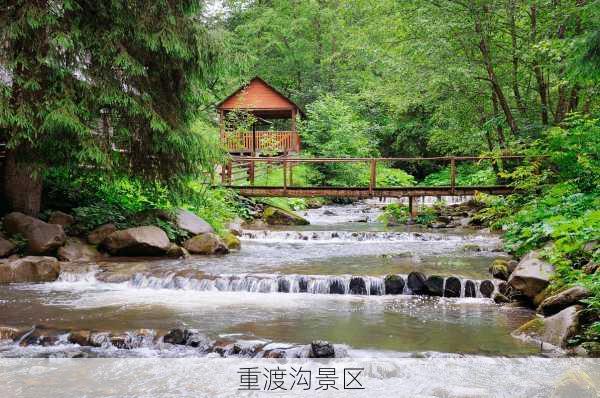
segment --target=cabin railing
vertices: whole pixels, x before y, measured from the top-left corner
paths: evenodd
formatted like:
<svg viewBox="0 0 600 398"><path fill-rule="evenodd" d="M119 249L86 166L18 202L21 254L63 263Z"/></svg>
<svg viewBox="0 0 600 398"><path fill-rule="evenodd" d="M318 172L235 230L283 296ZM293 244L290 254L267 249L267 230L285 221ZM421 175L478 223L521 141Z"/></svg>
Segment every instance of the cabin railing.
<svg viewBox="0 0 600 398"><path fill-rule="evenodd" d="M240 132L227 132L221 138L224 146L228 152L237 153L275 152L281 153L300 152L300 139L299 134L295 131L257 131L254 133L250 131L242 131Z"/></svg>

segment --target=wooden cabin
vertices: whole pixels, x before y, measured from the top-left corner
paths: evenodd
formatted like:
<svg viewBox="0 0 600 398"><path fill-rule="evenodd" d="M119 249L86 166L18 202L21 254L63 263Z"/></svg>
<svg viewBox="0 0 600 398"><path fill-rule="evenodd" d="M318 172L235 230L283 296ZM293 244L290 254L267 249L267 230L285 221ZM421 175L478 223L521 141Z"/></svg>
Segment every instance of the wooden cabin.
<svg viewBox="0 0 600 398"><path fill-rule="evenodd" d="M248 84L241 87L217 105L219 116L221 141L229 153L239 155L265 156L298 153L300 149L300 138L296 129L296 117L303 112L295 103L259 77L254 77ZM239 125L231 121L233 115L239 118L239 115L251 115L252 123L247 123L241 132Z"/></svg>

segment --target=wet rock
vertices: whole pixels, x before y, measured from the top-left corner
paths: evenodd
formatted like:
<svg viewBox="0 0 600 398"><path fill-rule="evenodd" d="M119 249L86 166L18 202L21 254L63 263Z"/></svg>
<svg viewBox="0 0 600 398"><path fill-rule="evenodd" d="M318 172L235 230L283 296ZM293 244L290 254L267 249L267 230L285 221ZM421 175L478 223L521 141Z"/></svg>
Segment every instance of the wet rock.
<svg viewBox="0 0 600 398"><path fill-rule="evenodd" d="M16 247L12 242L8 240L1 237L0 238L0 258L7 257L10 255L15 251Z"/></svg>
<svg viewBox="0 0 600 398"><path fill-rule="evenodd" d="M590 292L586 288L577 285L545 299L541 303L537 310L540 313L546 316L554 315L566 308L578 303L582 300L590 296Z"/></svg>
<svg viewBox="0 0 600 398"><path fill-rule="evenodd" d="M490 274L495 278L498 279L502 280L507 281L509 276L508 265L507 261L496 259L492 264L489 269Z"/></svg>
<svg viewBox="0 0 600 398"><path fill-rule="evenodd" d="M519 262L515 260L509 260L507 263L507 267L509 275L510 274L512 274L516 268L518 266Z"/></svg>
<svg viewBox="0 0 600 398"><path fill-rule="evenodd" d="M301 277L298 282L299 284L299 292L304 293L306 293L308 288L308 281L306 278L302 277Z"/></svg>
<svg viewBox="0 0 600 398"><path fill-rule="evenodd" d="M493 300L496 304L500 304L509 303L510 301L510 299L504 295L498 292L499 293L494 294Z"/></svg>
<svg viewBox="0 0 600 398"><path fill-rule="evenodd" d="M53 257L48 257L28 256L10 262L0 263L0 284L5 283L43 282L50 282L54 281L58 278L60 270L60 265L57 259Z"/></svg>
<svg viewBox="0 0 600 398"><path fill-rule="evenodd" d="M263 358L273 359L284 358L285 356L285 351L277 349L272 349L274 350L268 350L264 352Z"/></svg>
<svg viewBox="0 0 600 398"><path fill-rule="evenodd" d="M102 247L108 251L111 255L132 256L158 256L166 254L170 246L169 240L165 232L161 229L155 226L142 226L114 232L105 238L102 242Z"/></svg>
<svg viewBox="0 0 600 398"><path fill-rule="evenodd" d="M214 230L210 224L193 213L187 210L179 209L176 215L176 223L179 228L190 233L192 235L197 235L209 233L214 233Z"/></svg>
<svg viewBox="0 0 600 398"><path fill-rule="evenodd" d="M528 297L533 298L548 286L550 279L554 272L554 267L550 264L540 258L540 251L532 251L523 258L510 276L508 282L514 289L518 290Z"/></svg>
<svg viewBox="0 0 600 398"><path fill-rule="evenodd" d="M328 216L337 216L337 212L336 214L334 211L327 209L324 212L323 210L323 215Z"/></svg>
<svg viewBox="0 0 600 398"><path fill-rule="evenodd" d="M236 218L228 223L226 227L233 235L238 236L242 236L243 230L242 225L244 222L241 218L237 217Z"/></svg>
<svg viewBox="0 0 600 398"><path fill-rule="evenodd" d="M54 224L63 226L63 228L69 226L74 223L74 217L66 213L59 211L55 211L53 212L52 212L48 220L49 225L50 224Z"/></svg>
<svg viewBox="0 0 600 398"><path fill-rule="evenodd" d="M88 242L93 245L98 245L107 237L111 234L117 231L117 227L113 224L105 224L98 227L89 233L87 237Z"/></svg>
<svg viewBox="0 0 600 398"><path fill-rule="evenodd" d="M444 290L444 278L440 276L434 275L428 278L425 282L427 289L427 293L432 296L443 296Z"/></svg>
<svg viewBox="0 0 600 398"><path fill-rule="evenodd" d="M308 221L292 211L282 209L270 206L269 206L264 209L263 216L267 224L272 225L309 225Z"/></svg>
<svg viewBox="0 0 600 398"><path fill-rule="evenodd" d="M224 234L223 239L224 242L228 248L228 249L233 250L240 250L241 248L241 242L239 238L232 233L228 232Z"/></svg>
<svg viewBox="0 0 600 398"><path fill-rule="evenodd" d="M185 241L183 245L190 253L195 254L211 255L214 254L226 254L230 251L227 246L220 237L213 233L203 233L205 234L198 235Z"/></svg>
<svg viewBox="0 0 600 398"><path fill-rule="evenodd" d="M313 341L310 347L309 358L335 358L335 350L333 345L326 341Z"/></svg>
<svg viewBox="0 0 600 398"><path fill-rule="evenodd" d="M23 335L19 337L19 345L22 346L33 346L31 345L48 346L55 345L59 340L59 336L66 332L57 330L51 329L41 326L34 326L34 328Z"/></svg>
<svg viewBox="0 0 600 398"><path fill-rule="evenodd" d="M8 233L9 237L14 235L19 234L27 240L29 253L37 255L49 254L55 251L56 249L64 244L66 236L61 225L49 224L41 220L17 212L13 212L5 216L3 224L6 232Z"/></svg>
<svg viewBox="0 0 600 398"><path fill-rule="evenodd" d="M189 329L185 331L185 344L188 346L201 349L203 352L209 349L211 345L211 341L204 335L198 331L194 329Z"/></svg>
<svg viewBox="0 0 600 398"><path fill-rule="evenodd" d="M80 330L78 331L74 331L70 332L68 338L68 342L73 344L77 344L81 346L92 346L91 333L89 330Z"/></svg>
<svg viewBox="0 0 600 398"><path fill-rule="evenodd" d="M392 295L402 294L404 289L405 283L404 279L399 275L387 275L384 280L385 288L385 293Z"/></svg>
<svg viewBox="0 0 600 398"><path fill-rule="evenodd" d="M352 277L349 284L349 288L350 294L362 295L366 295L367 293L366 285L364 279L360 277Z"/></svg>
<svg viewBox="0 0 600 398"><path fill-rule="evenodd" d="M174 243L171 243L168 248L166 254L168 257L179 258L186 258L190 257L190 255L188 251L184 248Z"/></svg>
<svg viewBox="0 0 600 398"><path fill-rule="evenodd" d="M481 294L485 297L490 298L495 289L495 288L494 284L490 281L489 280L485 280L480 283L480 285L479 289Z"/></svg>
<svg viewBox="0 0 600 398"><path fill-rule="evenodd" d="M413 294L421 295L422 294L427 294L428 290L426 284L425 286L426 277L423 273L414 271L409 274L407 278L407 287L411 290Z"/></svg>
<svg viewBox="0 0 600 398"><path fill-rule="evenodd" d="M329 293L332 294L345 294L345 291L343 282L339 280L335 279L330 282L330 286Z"/></svg>
<svg viewBox="0 0 600 398"><path fill-rule="evenodd" d="M283 293L288 293L290 290L290 284L288 280L284 278L279 278L278 281L278 292Z"/></svg>
<svg viewBox="0 0 600 398"><path fill-rule="evenodd" d="M498 286L498 292L507 297L511 297L512 295L512 289L509 284L505 282L501 282Z"/></svg>
<svg viewBox="0 0 600 398"><path fill-rule="evenodd" d="M449 277L445 279L444 296L447 297L460 297L461 293L461 289L462 285L460 279L459 279L455 277Z"/></svg>
<svg viewBox="0 0 600 398"><path fill-rule="evenodd" d="M69 237L66 241L64 246L60 247L57 252L58 258L62 261L92 261L98 257L99 253L95 247L86 243L82 239L74 237Z"/></svg>
<svg viewBox="0 0 600 398"><path fill-rule="evenodd" d="M599 263L596 263L592 261L590 261L582 268L583 272L587 274L591 274L595 273L599 269L600 265Z"/></svg>
<svg viewBox="0 0 600 398"><path fill-rule="evenodd" d="M467 280L465 283L465 297L469 297L473 298L477 296L476 290L476 286L474 282L470 280Z"/></svg>
<svg viewBox="0 0 600 398"><path fill-rule="evenodd" d="M569 340L575 336L579 331L579 321L581 306L571 306L552 316L544 318L538 317L528 322L512 333L514 336L523 338L524 337L551 344L557 347L565 348Z"/></svg>
<svg viewBox="0 0 600 398"><path fill-rule="evenodd" d="M180 328L170 330L164 337L163 335L163 342L165 343L177 345L184 345L186 342L186 332L185 330Z"/></svg>

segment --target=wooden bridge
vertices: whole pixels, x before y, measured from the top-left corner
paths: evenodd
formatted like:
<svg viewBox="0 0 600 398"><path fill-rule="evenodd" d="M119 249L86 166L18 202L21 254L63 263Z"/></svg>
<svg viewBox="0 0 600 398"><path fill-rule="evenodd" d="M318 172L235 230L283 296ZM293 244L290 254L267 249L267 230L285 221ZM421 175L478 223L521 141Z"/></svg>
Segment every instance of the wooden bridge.
<svg viewBox="0 0 600 398"><path fill-rule="evenodd" d="M506 162L522 161L526 157L506 155L497 157L476 157L472 156L458 157L400 158L295 158L282 156L273 158L261 157L233 157L221 170L221 181L223 186L233 189L245 196L264 197L329 197L352 198L394 197L453 196L464 196L473 195L478 192L499 195L507 195L514 191L508 184L490 185L462 186L457 183L457 162L478 162L485 161ZM369 184L365 186L346 187L334 186L302 186L294 183L294 167L301 163L320 164L343 163L360 163L367 164L369 168ZM448 163L450 170L448 184L441 186L390 186L390 184L381 184L377 182L377 168L378 164L397 162L422 162L424 161ZM279 173L279 181L274 184L263 184L259 175L265 174L265 167L273 172Z"/></svg>

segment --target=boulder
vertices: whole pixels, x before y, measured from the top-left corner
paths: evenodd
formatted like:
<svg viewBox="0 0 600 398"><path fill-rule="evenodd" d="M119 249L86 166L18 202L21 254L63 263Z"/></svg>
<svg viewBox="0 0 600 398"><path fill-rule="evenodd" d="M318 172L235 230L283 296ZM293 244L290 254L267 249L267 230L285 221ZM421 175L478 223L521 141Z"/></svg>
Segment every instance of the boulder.
<svg viewBox="0 0 600 398"><path fill-rule="evenodd" d="M576 285L559 293L549 297L542 301L537 310L540 313L546 316L554 315L566 308L578 303L582 300L590 296L590 292L582 286Z"/></svg>
<svg viewBox="0 0 600 398"><path fill-rule="evenodd" d="M455 277L449 277L445 279L444 290L444 296L447 297L460 297L461 293L461 289L462 285L460 279L459 279Z"/></svg>
<svg viewBox="0 0 600 398"><path fill-rule="evenodd" d="M408 275L407 280L407 285L413 294L421 295L419 294L427 294L428 290L426 284L425 286L426 277L423 273L414 271Z"/></svg>
<svg viewBox="0 0 600 398"><path fill-rule="evenodd" d="M587 274L592 274L596 272L600 266L600 264L592 261L591 261L586 264L586 265L582 267L583 272Z"/></svg>
<svg viewBox="0 0 600 398"><path fill-rule="evenodd" d="M114 232L106 237L102 242L102 247L106 249L111 255L134 256L156 256L166 254L170 246L169 240L165 232L161 229L155 226L143 226L141 227L131 228Z"/></svg>
<svg viewBox="0 0 600 398"><path fill-rule="evenodd" d="M184 248L174 243L171 243L168 248L166 254L168 257L179 258L186 258L190 257L190 255L188 251Z"/></svg>
<svg viewBox="0 0 600 398"><path fill-rule="evenodd" d="M479 289L481 294L485 297L490 298L495 289L495 287L493 283L489 280L485 280L480 283L480 285Z"/></svg>
<svg viewBox="0 0 600 398"><path fill-rule="evenodd" d="M28 256L10 262L0 263L0 284L7 283L42 282L50 282L54 281L58 278L60 271L60 265L57 259L53 257L46 257Z"/></svg>
<svg viewBox="0 0 600 398"><path fill-rule="evenodd" d="M228 249L233 250L240 250L241 248L241 242L239 238L234 234L232 232L228 232L223 235L223 240Z"/></svg>
<svg viewBox="0 0 600 398"><path fill-rule="evenodd" d="M59 211L53 211L48 219L48 223L51 224L62 225L60 226L66 227L74 223L74 217L66 213Z"/></svg>
<svg viewBox="0 0 600 398"><path fill-rule="evenodd" d="M335 350L333 345L326 341L313 341L310 346L309 357L312 358L335 358Z"/></svg>
<svg viewBox="0 0 600 398"><path fill-rule="evenodd" d="M515 270L519 263L518 261L514 260L510 260L507 262L507 266L508 272L510 275Z"/></svg>
<svg viewBox="0 0 600 398"><path fill-rule="evenodd" d="M91 332L88 330L79 330L77 331L71 331L67 339L68 339L69 343L76 344L80 346L92 346L91 336Z"/></svg>
<svg viewBox="0 0 600 398"><path fill-rule="evenodd" d="M0 238L0 258L7 257L13 253L16 248L15 244L14 244L10 241L1 237Z"/></svg>
<svg viewBox="0 0 600 398"><path fill-rule="evenodd" d="M493 297L493 301L497 304L502 304L511 302L510 301L510 299L504 295L500 293L496 293Z"/></svg>
<svg viewBox="0 0 600 398"><path fill-rule="evenodd" d="M236 217L235 219L231 221L227 224L227 228L233 235L237 236L241 236L243 232L242 224L245 222L240 217Z"/></svg>
<svg viewBox="0 0 600 398"><path fill-rule="evenodd" d="M397 275L387 275L384 280L385 289L385 293L393 295L402 294L405 285L405 281L401 276Z"/></svg>
<svg viewBox="0 0 600 398"><path fill-rule="evenodd" d="M0 326L0 341L5 340L14 340L21 333L18 329L10 327L6 327L2 326L1 328Z"/></svg>
<svg viewBox="0 0 600 398"><path fill-rule="evenodd" d="M349 283L349 288L350 294L365 295L367 294L367 290L365 280L361 277L352 277Z"/></svg>
<svg viewBox="0 0 600 398"><path fill-rule="evenodd" d="M550 279L554 272L554 267L540 258L540 252L536 251L532 251L520 260L518 265L508 279L508 283L515 289L521 292L526 296L530 298L534 298L539 293L547 287Z"/></svg>
<svg viewBox="0 0 600 398"><path fill-rule="evenodd" d="M467 252L479 252L481 251L481 247L480 246L476 244L469 243L464 245L463 244L462 251Z"/></svg>
<svg viewBox="0 0 600 398"><path fill-rule="evenodd" d="M514 336L523 338L524 337L551 344L557 347L565 348L569 340L577 334L579 330L579 319L581 306L572 306L563 310L552 316L544 318L537 317L523 325L513 333Z"/></svg>
<svg viewBox="0 0 600 398"><path fill-rule="evenodd" d="M226 254L230 251L227 246L220 237L213 233L205 233L193 237L187 240L183 244L184 248L188 250L192 254L202 254L206 255L217 254Z"/></svg>
<svg viewBox="0 0 600 398"><path fill-rule="evenodd" d="M427 289L427 294L434 296L443 296L444 288L444 278L440 276L435 275L429 277L425 282Z"/></svg>
<svg viewBox="0 0 600 398"><path fill-rule="evenodd" d="M182 209L178 209L176 216L176 223L179 228L190 233L192 235L197 235L209 233L214 233L214 230L211 225L190 211Z"/></svg>
<svg viewBox="0 0 600 398"><path fill-rule="evenodd" d="M169 331L163 338L163 342L165 343L177 345L184 345L186 342L186 338L187 338L185 329L177 328Z"/></svg>
<svg viewBox="0 0 600 398"><path fill-rule="evenodd" d="M278 208L271 206L269 206L264 209L263 216L264 220L270 225L309 225L308 221L297 214L295 212Z"/></svg>
<svg viewBox="0 0 600 398"><path fill-rule="evenodd" d="M93 245L98 245L107 237L111 234L117 231L117 227L113 224L105 224L98 227L89 233L87 237L87 241Z"/></svg>
<svg viewBox="0 0 600 398"><path fill-rule="evenodd" d="M69 237L66 241L65 245L59 248L57 253L58 257L61 261L75 261L86 262L95 260L99 255L99 253L95 247L86 243L82 239L74 237Z"/></svg>
<svg viewBox="0 0 600 398"><path fill-rule="evenodd" d="M16 212L7 215L4 219L4 230L11 236L19 234L27 240L29 253L38 255L51 253L64 244L66 237L62 226L54 224L49 224L41 220Z"/></svg>
<svg viewBox="0 0 600 398"><path fill-rule="evenodd" d="M476 297L477 295L476 290L476 286L474 282L470 280L467 280L465 283L465 297Z"/></svg>
<svg viewBox="0 0 600 398"><path fill-rule="evenodd" d="M502 280L507 281L509 276L508 265L507 261L503 260L497 259L490 265L489 270L490 273L494 278Z"/></svg>

